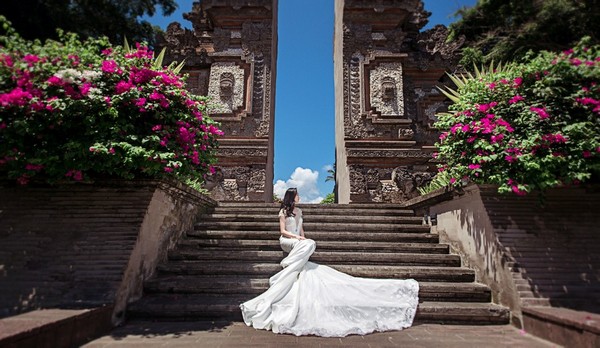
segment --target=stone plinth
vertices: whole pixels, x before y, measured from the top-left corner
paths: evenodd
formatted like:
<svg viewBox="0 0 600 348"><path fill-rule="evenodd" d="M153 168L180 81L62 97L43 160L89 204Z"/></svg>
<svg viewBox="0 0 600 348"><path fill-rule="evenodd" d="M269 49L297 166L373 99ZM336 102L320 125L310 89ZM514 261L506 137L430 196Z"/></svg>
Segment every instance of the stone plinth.
<svg viewBox="0 0 600 348"><path fill-rule="evenodd" d="M477 279L491 287L494 302L510 307L514 324L522 325L522 309L537 306L570 308L574 310L600 313L600 258L597 251L600 246L600 238L597 217L600 213L600 193L598 189L566 188L548 190L542 200L536 193L523 196L497 194L497 187L472 185L465 188L464 193L448 201L435 204L428 209L428 215L437 222L437 231L442 241L451 245L456 253L462 255L466 266L473 268L477 271Z"/></svg>
<svg viewBox="0 0 600 348"><path fill-rule="evenodd" d="M198 214L214 206L216 202L181 184L158 181L146 181L130 182L117 181L93 184L76 184L57 187L26 187L0 186L0 278L0 319L40 308L92 308L110 305L113 323L123 321L127 303L142 296L143 281L153 275L157 264L165 259L183 233L192 229Z"/></svg>
<svg viewBox="0 0 600 348"><path fill-rule="evenodd" d="M165 63L186 60L183 72L188 74L187 87L192 93L211 97L211 117L220 122L225 135L221 138L218 153L217 172L208 181L206 186L213 198L222 201L251 201L272 202L273 195L274 115L277 45L277 0L254 0L250 1L230 0L206 0L194 3L192 10L183 16L193 24L193 30L184 29L177 21L169 25L164 36L158 39L159 48L166 47Z"/></svg>
<svg viewBox="0 0 600 348"><path fill-rule="evenodd" d="M358 0L336 0L335 11L334 58L336 109L336 151L338 199L339 203L362 202L402 202L414 197L418 193L417 188L430 180L435 169L431 154L438 134L432 127L436 112L443 111L447 108L447 100L435 87L442 85L444 73L456 63L453 52L460 44L450 46L444 43L448 30L441 25L422 33L418 31L425 25L430 14L424 10L422 0L405 1L401 0L381 2Z"/></svg>

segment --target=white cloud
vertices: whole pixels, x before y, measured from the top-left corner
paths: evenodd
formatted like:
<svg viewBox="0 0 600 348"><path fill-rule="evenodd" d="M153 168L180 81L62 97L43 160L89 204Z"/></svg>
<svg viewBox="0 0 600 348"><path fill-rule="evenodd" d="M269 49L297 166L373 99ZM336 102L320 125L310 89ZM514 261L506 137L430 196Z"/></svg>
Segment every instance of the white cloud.
<svg viewBox="0 0 600 348"><path fill-rule="evenodd" d="M329 164L326 164L328 165L323 166L322 171L326 172L333 169L333 165Z"/></svg>
<svg viewBox="0 0 600 348"><path fill-rule="evenodd" d="M287 189L293 187L297 188L300 196L301 203L320 203L323 198L317 186L319 172L308 169L297 167L287 181L277 180L274 186L274 194L281 199L282 199Z"/></svg>

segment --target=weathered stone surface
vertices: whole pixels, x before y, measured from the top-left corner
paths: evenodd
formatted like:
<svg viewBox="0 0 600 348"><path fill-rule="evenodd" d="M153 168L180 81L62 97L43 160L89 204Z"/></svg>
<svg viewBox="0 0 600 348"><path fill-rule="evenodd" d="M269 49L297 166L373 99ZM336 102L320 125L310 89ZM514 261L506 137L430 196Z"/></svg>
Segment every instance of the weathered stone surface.
<svg viewBox="0 0 600 348"><path fill-rule="evenodd" d="M122 311L128 301L141 295L143 280L152 275L158 262L167 258L167 249L172 248L181 235L192 227L197 215L216 202L183 185L164 182L141 181L137 182L106 182L93 185L77 184L51 188L21 187L4 186L0 188L0 255L0 274L3 280L0 284L0 318L36 309L60 307L83 308L110 305L114 310L114 322L122 321Z"/></svg>
<svg viewBox="0 0 600 348"><path fill-rule="evenodd" d="M596 347L600 346L600 315L593 313L582 311L577 311L565 308L535 307L526 307L522 309L525 330L532 334L547 340L566 347Z"/></svg>
<svg viewBox="0 0 600 348"><path fill-rule="evenodd" d="M418 318L422 321L459 323L474 322L490 324L507 322L509 313L505 308L490 304L491 294L489 287L474 282L474 272L461 266L460 256L450 254L447 246L438 244L438 236L429 232L429 226L422 224L422 218L406 216L406 210L394 205L349 205L311 206L304 204L306 236L317 241L317 251L311 256L312 260L357 277L415 279L421 283L420 299L424 301ZM146 296L128 308L130 317L157 320L190 320L223 318L237 320L241 319L238 305L267 289L269 277L281 270L279 263L285 255L278 245L279 229L276 218L278 207L272 204L226 203L216 208L212 213L204 216L170 254L168 261L158 266L158 275L145 283ZM348 213L362 212L363 216L353 216ZM399 216L390 215L395 210Z"/></svg>
<svg viewBox="0 0 600 348"><path fill-rule="evenodd" d="M429 215L437 221L437 229L443 241L450 243L456 251L462 255L465 264L477 270L478 278L492 288L493 296L501 304L512 309L514 323L521 325L521 310L529 306L555 306L600 313L600 256L597 251L600 246L597 217L600 213L600 196L595 189L566 188L549 190L544 195L543 204L536 193L527 196L501 195L497 193L497 188L492 186L471 186L464 189L464 194L455 196L453 200L439 203L429 208Z"/></svg>
<svg viewBox="0 0 600 348"><path fill-rule="evenodd" d="M436 87L443 85L443 74L456 63L455 51L463 43L459 40L451 44L444 42L449 32L441 25L424 32L420 32L430 14L423 7L423 2L418 0L408 1L397 0L382 2L348 0L336 2L336 16L334 46L334 66L336 85L336 149L338 199L339 203L360 202L402 202L414 197L415 191L406 192L406 186L390 179L388 174L393 170L399 168L411 171L416 166L426 166L421 172L432 172L434 167L431 155L432 147L438 136L431 126L436 119L435 113L446 109L448 102ZM351 143L359 140L363 142L363 148L355 148ZM372 181L365 181L364 176L376 176ZM406 144L407 139L414 144Z"/></svg>
<svg viewBox="0 0 600 348"><path fill-rule="evenodd" d="M47 347L66 348L78 346L107 333L112 327L111 320L112 306L90 309L59 309L37 310L7 318L0 319L0 346L9 348L26 347Z"/></svg>
<svg viewBox="0 0 600 348"><path fill-rule="evenodd" d="M192 93L212 97L211 117L220 122L224 135L221 139L221 145L217 153L219 170L209 178L206 186L214 199L221 201L254 201L271 202L273 189L274 93L276 77L277 17L277 0L264 0L248 1L226 0L196 2L189 13L184 14L184 18L192 22L193 30L183 29L179 23L170 23L164 35L158 38L158 48L166 47L165 63L185 60L184 72L189 74L187 87Z"/></svg>

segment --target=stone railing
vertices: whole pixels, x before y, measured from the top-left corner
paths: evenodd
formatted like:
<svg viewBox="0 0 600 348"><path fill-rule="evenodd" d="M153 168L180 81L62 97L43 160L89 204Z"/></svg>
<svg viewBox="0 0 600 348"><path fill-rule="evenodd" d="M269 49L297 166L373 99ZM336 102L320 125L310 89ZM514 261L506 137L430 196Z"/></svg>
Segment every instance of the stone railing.
<svg viewBox="0 0 600 348"><path fill-rule="evenodd" d="M433 222L433 232L439 233L441 242L450 244L454 252L460 254L467 266L476 270L477 281L487 284L492 289L493 301L510 308L513 315L513 322L520 327L522 320L521 308L529 306L558 306L597 312L600 308L600 257L597 251L600 246L600 229L596 218L600 215L600 191L596 188L565 188L548 190L543 197L535 193L523 196L497 194L497 187L471 185L460 191L439 190L429 195L410 200L406 205L427 217Z"/></svg>
<svg viewBox="0 0 600 348"><path fill-rule="evenodd" d="M158 263L166 259L168 250L172 248L185 231L192 229L198 215L217 206L215 201L178 182L143 181L105 181L93 184L77 184L54 187L16 187L0 183L0 280L0 317L5 317L39 308L89 308L101 306L113 306L112 324L122 321L127 303L141 297L143 281L152 276Z"/></svg>

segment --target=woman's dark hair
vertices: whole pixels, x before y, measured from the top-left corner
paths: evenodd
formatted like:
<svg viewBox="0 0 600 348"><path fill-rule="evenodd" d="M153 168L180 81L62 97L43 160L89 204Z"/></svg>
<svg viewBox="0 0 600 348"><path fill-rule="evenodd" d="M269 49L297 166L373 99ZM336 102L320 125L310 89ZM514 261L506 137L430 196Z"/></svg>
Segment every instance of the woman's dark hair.
<svg viewBox="0 0 600 348"><path fill-rule="evenodd" d="M297 194L297 189L295 188L289 188L285 193L281 207L284 211L284 213L286 217L295 216L293 212L295 207L295 198Z"/></svg>

